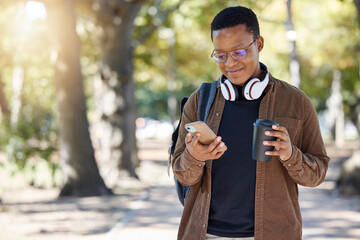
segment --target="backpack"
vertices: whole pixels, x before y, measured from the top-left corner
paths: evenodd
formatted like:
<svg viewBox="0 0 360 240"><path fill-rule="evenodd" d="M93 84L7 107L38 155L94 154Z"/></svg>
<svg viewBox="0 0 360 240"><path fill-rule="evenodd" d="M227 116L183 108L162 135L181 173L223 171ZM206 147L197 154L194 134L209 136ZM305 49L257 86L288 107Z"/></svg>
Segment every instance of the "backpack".
<svg viewBox="0 0 360 240"><path fill-rule="evenodd" d="M213 102L215 98L217 86L217 81L213 81L212 83L203 83L200 88L200 93L198 106L197 111L197 121L203 121L206 123L208 115L212 106ZM188 99L188 97L184 97L181 101L180 106L180 119L178 124L176 128L172 134L172 140L169 148L168 175L170 167L172 164L173 156L176 144L178 137L179 128L181 123L181 117L184 106ZM174 175L175 186L176 190L180 203L184 206L186 198L192 186L184 186L178 181Z"/></svg>

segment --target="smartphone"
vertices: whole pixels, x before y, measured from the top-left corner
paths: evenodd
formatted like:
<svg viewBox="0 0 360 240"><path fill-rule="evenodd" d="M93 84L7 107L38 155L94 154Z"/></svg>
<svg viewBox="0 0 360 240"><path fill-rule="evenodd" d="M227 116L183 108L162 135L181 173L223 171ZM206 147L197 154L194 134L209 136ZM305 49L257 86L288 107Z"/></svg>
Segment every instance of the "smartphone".
<svg viewBox="0 0 360 240"><path fill-rule="evenodd" d="M213 142L216 137L216 135L208 126L205 122L201 121L196 121L198 122L192 122L185 125L186 130L194 136L195 136L195 134L199 132L201 135L199 141L201 144L206 145L207 145Z"/></svg>

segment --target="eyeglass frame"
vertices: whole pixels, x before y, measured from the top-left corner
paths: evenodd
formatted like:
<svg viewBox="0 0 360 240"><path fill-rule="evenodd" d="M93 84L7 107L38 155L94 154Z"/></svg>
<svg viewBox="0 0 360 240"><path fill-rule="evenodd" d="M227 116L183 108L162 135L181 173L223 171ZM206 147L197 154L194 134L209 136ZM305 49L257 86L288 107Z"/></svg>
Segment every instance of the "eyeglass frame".
<svg viewBox="0 0 360 240"><path fill-rule="evenodd" d="M212 58L218 63L226 63L226 62L228 59L228 52L229 54L234 60L238 61L238 60L246 58L247 52L247 51L254 42L256 42L256 41L259 37L259 36L257 37L248 45L244 48L240 48L229 51L225 51L220 53L225 53L226 55L226 59L223 61L219 61L214 58L214 53L216 53L216 50L214 49L211 55ZM238 59L234 57L231 53L235 51L239 51L237 50L244 50L245 52L245 56L241 58Z"/></svg>

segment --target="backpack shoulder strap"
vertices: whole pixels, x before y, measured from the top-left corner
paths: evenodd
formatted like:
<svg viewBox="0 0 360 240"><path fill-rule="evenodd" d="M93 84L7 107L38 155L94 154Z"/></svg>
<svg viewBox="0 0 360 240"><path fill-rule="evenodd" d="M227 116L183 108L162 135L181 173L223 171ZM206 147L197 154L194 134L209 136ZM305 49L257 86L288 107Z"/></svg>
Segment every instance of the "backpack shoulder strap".
<svg viewBox="0 0 360 240"><path fill-rule="evenodd" d="M200 88L200 93L198 107L197 112L197 116L198 120L202 120L206 122L208 114L209 114L211 107L216 95L217 81L210 83L203 83ZM178 125L172 136L172 143L169 148L168 176L169 174L169 170L172 160L172 156L174 152L180 124L184 105L189 98L185 97L181 101L180 116L180 120ZM178 197L180 202L184 207L185 200L192 186L184 186L177 180L175 176L174 177L175 185Z"/></svg>
<svg viewBox="0 0 360 240"><path fill-rule="evenodd" d="M184 106L188 99L188 97L183 97L180 104L180 118L177 126L173 132L171 138L171 142L168 149L169 158L168 161L168 167L167 171L169 176L170 176L170 170L172 159L172 155L174 154L176 143L178 136L179 129L181 122L181 118Z"/></svg>
<svg viewBox="0 0 360 240"><path fill-rule="evenodd" d="M181 118L183 110L183 108L188 99L188 97L183 97L180 104L180 118L177 126L175 130L172 135L172 143L176 143L178 137L178 133L181 122ZM173 154L175 149L175 144L171 144L169 150L170 153Z"/></svg>
<svg viewBox="0 0 360 240"><path fill-rule="evenodd" d="M206 122L209 113L216 95L217 83L217 81L213 81L212 83L202 83L201 87L200 88L200 94L197 112L197 120L202 121Z"/></svg>

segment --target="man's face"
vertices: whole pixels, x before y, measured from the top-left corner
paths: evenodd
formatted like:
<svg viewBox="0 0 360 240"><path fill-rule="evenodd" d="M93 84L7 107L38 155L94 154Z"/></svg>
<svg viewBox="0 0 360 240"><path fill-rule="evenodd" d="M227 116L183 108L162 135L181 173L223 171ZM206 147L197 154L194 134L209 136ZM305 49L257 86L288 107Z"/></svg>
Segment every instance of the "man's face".
<svg viewBox="0 0 360 240"><path fill-rule="evenodd" d="M221 71L233 84L241 86L250 78L258 77L259 78L261 74L261 70L259 64L259 53L263 47L263 39L260 35L255 41L253 34L248 32L245 25L241 24L236 26L213 31L213 42L215 51L219 53L227 53L227 61L223 63L216 63ZM236 50L238 49L245 49L246 57L240 60L236 60L230 55L230 51Z"/></svg>

